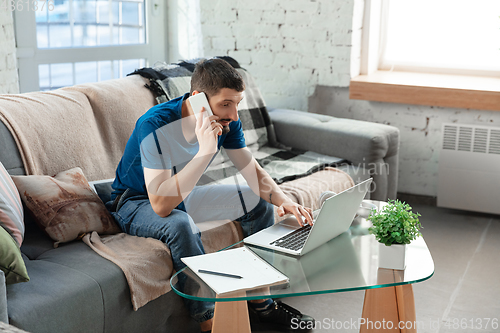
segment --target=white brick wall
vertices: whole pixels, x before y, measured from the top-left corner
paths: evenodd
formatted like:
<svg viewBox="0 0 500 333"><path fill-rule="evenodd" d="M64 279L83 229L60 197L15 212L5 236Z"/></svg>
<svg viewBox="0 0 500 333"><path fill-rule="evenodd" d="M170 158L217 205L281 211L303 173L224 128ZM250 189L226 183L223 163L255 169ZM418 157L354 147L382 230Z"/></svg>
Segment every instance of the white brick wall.
<svg viewBox="0 0 500 333"><path fill-rule="evenodd" d="M6 94L19 93L17 65L15 49L14 31L13 20L11 12L0 9L0 94Z"/></svg>
<svg viewBox="0 0 500 333"><path fill-rule="evenodd" d="M350 60L353 0L337 0L312 1L304 0L292 0L284 1L272 0L252 1L205 0L200 1L202 21L202 32L204 36L205 56L224 55L232 56L253 73L259 85L268 88L262 91L269 104L272 100L278 106L302 110L306 110L309 97L317 84L337 86L348 86L350 77Z"/></svg>
<svg viewBox="0 0 500 333"><path fill-rule="evenodd" d="M500 112L455 109L349 100L347 87L352 74L359 73L364 0L289 0L285 1L271 0L201 0L202 27L206 56L223 55L232 55L252 73L260 87L268 106L296 109L342 117L384 123L398 127L401 132L399 183L398 188L399 192L437 196L438 166L442 122L451 122L500 126ZM221 20L213 13L223 7L228 16ZM236 39L234 50L231 43L218 38Z"/></svg>

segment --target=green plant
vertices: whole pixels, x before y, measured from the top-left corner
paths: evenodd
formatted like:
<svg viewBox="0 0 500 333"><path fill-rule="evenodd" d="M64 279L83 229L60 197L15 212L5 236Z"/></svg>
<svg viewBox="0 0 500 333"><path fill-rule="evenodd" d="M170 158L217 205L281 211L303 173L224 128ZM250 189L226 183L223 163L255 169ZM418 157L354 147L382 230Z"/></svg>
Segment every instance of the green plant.
<svg viewBox="0 0 500 333"><path fill-rule="evenodd" d="M389 200L387 205L379 212L373 209L367 219L371 220L373 227L369 227L369 232L374 235L379 242L389 246L393 244L408 244L417 237L421 235L420 230L422 227L419 220L420 214L411 212L412 208L407 204L398 200Z"/></svg>

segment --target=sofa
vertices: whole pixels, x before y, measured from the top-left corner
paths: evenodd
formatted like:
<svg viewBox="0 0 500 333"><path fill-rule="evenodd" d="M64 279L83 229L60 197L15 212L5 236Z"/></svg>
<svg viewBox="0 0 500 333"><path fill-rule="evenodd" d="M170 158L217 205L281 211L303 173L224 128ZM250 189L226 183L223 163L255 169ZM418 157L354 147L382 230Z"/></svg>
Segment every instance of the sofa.
<svg viewBox="0 0 500 333"><path fill-rule="evenodd" d="M11 175L43 174L50 175L75 167L81 168L103 202L110 199L110 182L129 136L138 117L158 102L178 96L189 82L190 64L156 69L160 76L132 75L124 78L96 83L83 84L50 92L38 92L15 95L0 95L0 111L15 108L23 112L24 124L0 122L0 161ZM44 332L199 332L199 327L189 316L180 296L171 291L134 311L131 304L129 286L121 269L92 250L79 239L54 247L54 241L40 229L29 212L25 211L25 235L20 249L29 277L29 282L6 284L0 271L0 319L27 331ZM248 93L254 100L248 116L239 115L250 123L244 126L247 143L258 158L271 166L282 162L270 157L292 154L288 165L296 164L297 168L269 169L276 181L282 183L311 173L311 163L334 165L349 174L356 183L372 176L374 185L370 194L372 199L385 200L396 197L399 141L399 130L386 125L332 117L291 110L267 108L255 82L249 73L232 62L245 77ZM34 136L33 143L37 148L26 147L14 131L17 127L23 133ZM65 127L76 122L81 125L77 130L64 136ZM203 234L218 234L220 226L216 226L203 230ZM216 180L219 169L213 168L210 182ZM171 69L182 69L182 75L174 74ZM229 237L224 241L229 245L236 240ZM53 112L60 114L50 122ZM70 112L64 112L64 108L76 108ZM112 121L101 121L107 117L113 117ZM211 251L219 250L207 243ZM287 175L282 173L293 172L297 175Z"/></svg>

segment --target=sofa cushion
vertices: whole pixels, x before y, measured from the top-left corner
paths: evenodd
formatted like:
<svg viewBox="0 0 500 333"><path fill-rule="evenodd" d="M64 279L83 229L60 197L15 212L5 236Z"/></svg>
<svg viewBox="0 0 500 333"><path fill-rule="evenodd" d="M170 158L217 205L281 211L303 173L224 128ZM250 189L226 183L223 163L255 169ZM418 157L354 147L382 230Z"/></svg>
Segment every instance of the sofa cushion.
<svg viewBox="0 0 500 333"><path fill-rule="evenodd" d="M109 234L119 232L120 230L98 196L93 192L80 168L74 168L67 171L58 173L55 177L45 176L14 176L13 178L27 207L34 216L41 228L56 242L67 242L75 239L85 233L92 231Z"/></svg>
<svg viewBox="0 0 500 333"><path fill-rule="evenodd" d="M68 332L107 332L111 333L154 332L165 332L165 326L177 332L194 332L199 326L190 319L180 296L171 292L147 304L138 311L134 311L130 302L130 291L124 275L118 266L100 256L80 240L61 244L58 248L49 250L38 256L38 260L29 260L25 258L31 281L26 283L7 286L10 323L31 332L47 333Z"/></svg>
<svg viewBox="0 0 500 333"><path fill-rule="evenodd" d="M104 332L104 305L102 291L99 284L86 272L79 271L58 262L51 262L44 260L26 260L26 265L31 278L29 282L11 285L7 285L8 303L8 312L10 324L30 332ZM78 263L83 253L81 252L72 259ZM114 275L108 273L110 277Z"/></svg>

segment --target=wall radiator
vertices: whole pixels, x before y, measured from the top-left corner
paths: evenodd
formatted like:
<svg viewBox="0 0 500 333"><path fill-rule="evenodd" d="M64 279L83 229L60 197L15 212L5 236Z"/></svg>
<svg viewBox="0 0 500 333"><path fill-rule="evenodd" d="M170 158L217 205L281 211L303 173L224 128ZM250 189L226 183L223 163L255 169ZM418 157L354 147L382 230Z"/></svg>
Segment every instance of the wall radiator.
<svg viewBox="0 0 500 333"><path fill-rule="evenodd" d="M439 160L439 175L437 205L443 207L489 213L500 214L500 127L493 127L447 123L442 126L443 137Z"/></svg>

